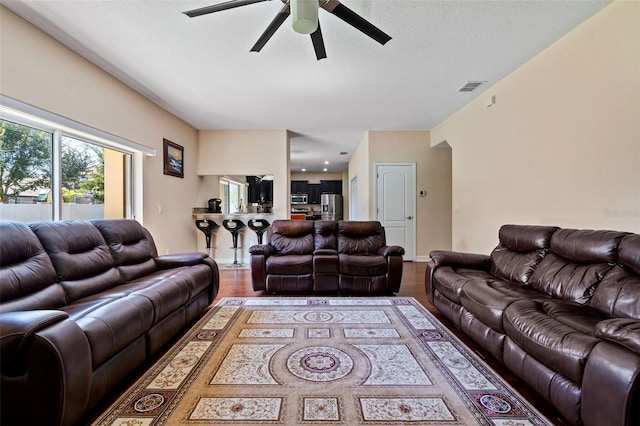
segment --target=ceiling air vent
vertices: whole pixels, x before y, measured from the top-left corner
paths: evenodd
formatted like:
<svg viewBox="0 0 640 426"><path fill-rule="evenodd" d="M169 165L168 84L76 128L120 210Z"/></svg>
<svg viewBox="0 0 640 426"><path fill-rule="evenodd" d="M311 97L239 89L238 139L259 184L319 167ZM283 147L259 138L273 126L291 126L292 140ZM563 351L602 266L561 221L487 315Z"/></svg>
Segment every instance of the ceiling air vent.
<svg viewBox="0 0 640 426"><path fill-rule="evenodd" d="M478 87L483 84L487 82L485 81L469 81L462 87L457 91L460 92L471 92L478 88Z"/></svg>

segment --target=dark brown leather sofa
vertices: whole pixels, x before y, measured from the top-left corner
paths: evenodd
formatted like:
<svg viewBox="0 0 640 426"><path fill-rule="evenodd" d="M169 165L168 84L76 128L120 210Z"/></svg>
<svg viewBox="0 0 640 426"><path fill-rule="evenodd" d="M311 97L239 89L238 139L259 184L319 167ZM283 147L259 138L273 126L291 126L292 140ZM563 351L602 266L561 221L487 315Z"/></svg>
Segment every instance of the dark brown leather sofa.
<svg viewBox="0 0 640 426"><path fill-rule="evenodd" d="M23 223L0 221L0 309L1 425L69 425L76 422L147 359L206 309L217 295L219 282L218 267L212 259L201 253L193 253L159 256L150 233L134 220L115 220Z"/></svg>
<svg viewBox="0 0 640 426"><path fill-rule="evenodd" d="M385 230L378 221L324 221L275 220L267 231L266 244L250 247L253 290L277 293L306 293L329 292L351 294L392 294L399 290L402 276L404 248L397 246L386 246Z"/></svg>
<svg viewBox="0 0 640 426"><path fill-rule="evenodd" d="M425 284L428 299L459 328L477 342L553 405L569 423L577 425L640 425L640 235L622 232L567 229L543 226L505 225L499 230L499 244L489 256L445 251L433 251L426 271Z"/></svg>

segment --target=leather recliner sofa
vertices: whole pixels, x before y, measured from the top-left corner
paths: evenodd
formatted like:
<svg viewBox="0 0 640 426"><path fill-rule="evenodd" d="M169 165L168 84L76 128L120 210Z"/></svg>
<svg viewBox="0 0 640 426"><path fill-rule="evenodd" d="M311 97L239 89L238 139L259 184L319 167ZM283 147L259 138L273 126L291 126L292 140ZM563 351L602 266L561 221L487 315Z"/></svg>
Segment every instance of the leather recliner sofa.
<svg viewBox="0 0 640 426"><path fill-rule="evenodd" d="M425 285L428 300L460 329L472 338L554 406L569 423L576 425L640 425L640 235L622 232L567 229L545 226L505 225L499 229L499 244L490 255L474 254L446 251L433 251L426 270Z"/></svg>
<svg viewBox="0 0 640 426"><path fill-rule="evenodd" d="M252 284L255 291L265 291L273 293L303 293L332 292L350 294L391 294L399 291L402 276L404 248L397 246L387 246L384 227L378 221L326 221L274 220L267 232L266 244L252 246L249 250L251 255Z"/></svg>
<svg viewBox="0 0 640 426"><path fill-rule="evenodd" d="M0 315L1 425L70 425L76 422L139 366L207 308L217 295L219 280L217 264L203 253L192 253L158 256L155 244L149 232L133 219L22 223L0 221Z"/></svg>

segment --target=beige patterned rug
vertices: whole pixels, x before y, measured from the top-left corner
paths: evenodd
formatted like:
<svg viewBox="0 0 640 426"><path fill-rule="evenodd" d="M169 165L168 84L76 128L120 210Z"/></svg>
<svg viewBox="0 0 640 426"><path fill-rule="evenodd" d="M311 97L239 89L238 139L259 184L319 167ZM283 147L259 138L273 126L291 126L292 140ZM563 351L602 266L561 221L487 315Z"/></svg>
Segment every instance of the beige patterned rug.
<svg viewBox="0 0 640 426"><path fill-rule="evenodd" d="M425 425L544 425L551 424L448 331L422 306L413 298L339 298L335 297L281 298L224 298L102 415L94 424L131 426L187 424L262 425L274 424L295 425Z"/></svg>

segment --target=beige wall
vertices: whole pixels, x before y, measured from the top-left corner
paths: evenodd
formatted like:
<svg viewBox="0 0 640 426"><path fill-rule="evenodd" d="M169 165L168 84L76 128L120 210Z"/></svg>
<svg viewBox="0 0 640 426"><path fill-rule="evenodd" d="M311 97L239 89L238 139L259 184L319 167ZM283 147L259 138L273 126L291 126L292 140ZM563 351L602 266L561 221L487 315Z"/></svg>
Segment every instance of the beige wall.
<svg viewBox="0 0 640 426"><path fill-rule="evenodd" d="M449 249L451 245L451 150L446 148L430 148L430 131L369 131L369 160L370 168L376 163L416 163L416 191L425 190L426 197L416 197L416 261L427 261L430 250L441 249ZM373 193L375 189L373 171L368 195L369 209L373 220L375 210Z"/></svg>
<svg viewBox="0 0 640 426"><path fill-rule="evenodd" d="M532 59L432 130L432 145L447 141L453 148L453 249L487 253L496 245L498 228L504 223L547 224L569 227L640 232L640 1L616 1ZM487 109L483 103L488 95L496 95L496 104Z"/></svg>
<svg viewBox="0 0 640 426"><path fill-rule="evenodd" d="M195 238L196 230L191 217L191 208L196 205L200 179L196 174L197 133L194 128L167 112L4 7L0 6L0 92L4 95L121 137L156 149L156 157L144 157L144 199L143 204L144 224L153 234L160 253L190 251L196 248ZM184 159L185 175L184 179L163 175L162 141L164 137L185 147Z"/></svg>
<svg viewBox="0 0 640 426"><path fill-rule="evenodd" d="M346 213L350 211L345 209L345 216L353 220L370 220L370 201L372 191L371 172L372 166L369 159L369 138L367 133L362 141L354 151L349 161L348 169L349 183L348 189L350 202L357 203L357 217L352 218ZM353 197L351 194L350 181L355 178L357 179L357 197Z"/></svg>
<svg viewBox="0 0 640 426"><path fill-rule="evenodd" d="M211 193L219 191L217 187L213 188L213 181L217 186L217 179L211 179L211 175L238 175L243 176L272 174L274 178L274 203L273 210L275 218L289 218L290 198L289 135L286 130L212 130L199 132L197 171L198 175L204 176L203 181L210 185ZM205 198L200 202L204 206Z"/></svg>

